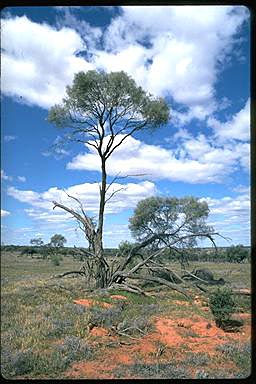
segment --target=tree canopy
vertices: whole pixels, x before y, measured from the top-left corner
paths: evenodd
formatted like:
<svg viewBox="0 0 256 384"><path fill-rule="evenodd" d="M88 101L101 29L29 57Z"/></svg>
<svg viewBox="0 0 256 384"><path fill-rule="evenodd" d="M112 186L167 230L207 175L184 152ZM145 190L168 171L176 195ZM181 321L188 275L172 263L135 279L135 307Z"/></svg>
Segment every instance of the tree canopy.
<svg viewBox="0 0 256 384"><path fill-rule="evenodd" d="M213 228L207 225L206 222L209 212L208 206L206 202L199 201L199 199L192 197L177 198L175 197L149 197L139 202L136 207L133 215L130 219L130 223L129 227L134 238L140 242L147 242L151 245L158 246L166 246L180 248L192 247L196 245L198 238L210 237L213 232Z"/></svg>
<svg viewBox="0 0 256 384"><path fill-rule="evenodd" d="M56 234L52 236L50 241L50 245L54 247L63 247L64 245L67 241L65 237L63 235L59 234Z"/></svg>
<svg viewBox="0 0 256 384"><path fill-rule="evenodd" d="M40 246L42 246L44 243L42 239L43 238L33 238L35 239L31 239L30 242L31 245Z"/></svg>
<svg viewBox="0 0 256 384"><path fill-rule="evenodd" d="M72 129L72 134L68 137L72 140L86 142L97 150L100 155L107 159L118 146L124 141L126 137L143 128L155 128L162 124L167 124L169 117L169 108L163 98L154 98L140 87L136 85L135 81L124 72L113 72L109 73L94 71L80 72L75 75L72 86L68 86L66 90L67 95L63 100L62 105L56 105L50 109L48 120L60 127L68 127ZM118 135L123 135L121 142L115 139Z"/></svg>

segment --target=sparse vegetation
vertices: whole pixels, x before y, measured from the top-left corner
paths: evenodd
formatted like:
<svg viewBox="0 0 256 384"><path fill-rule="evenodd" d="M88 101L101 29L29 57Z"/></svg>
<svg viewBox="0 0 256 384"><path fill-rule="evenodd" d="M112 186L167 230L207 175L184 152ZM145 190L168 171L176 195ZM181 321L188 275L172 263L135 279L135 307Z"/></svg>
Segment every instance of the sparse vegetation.
<svg viewBox="0 0 256 384"><path fill-rule="evenodd" d="M155 334L155 319L163 317L172 319L189 318L195 316L204 316L213 328L214 323L211 313L203 311L177 292L170 290L154 292L149 296L138 295L131 292L116 290L102 290L91 292L85 281L71 276L61 280L51 278L53 267L48 260L25 257L18 257L19 253L3 253L1 260L3 277L1 281L1 324L2 374L7 378L51 378L66 378L68 370L72 369L72 364L79 361L85 365L87 361L96 363L104 353L108 354L108 347L113 351L121 344L123 353L125 353L126 344L136 345L150 334ZM153 359L150 363L144 361L143 355L131 354L135 357L140 355L140 360L113 368L114 378L132 377L137 378L191 378L246 377L250 372L250 346L246 343L219 346L216 350L216 364L228 362L232 362L237 369L227 370L214 368L208 362L206 353L187 351L187 343L195 337L200 338L200 334L192 329L177 326L177 333L184 343L177 347L170 347L163 341L155 342L155 348L149 355ZM233 264L233 273L227 277L230 289L238 284L248 287L249 265L245 264ZM85 297L90 297L99 303L107 303L113 306L105 309L99 305L88 307L76 304L72 301ZM63 261L57 268L60 273L66 270L76 268L78 262L71 257L63 256ZM205 263L205 268L211 269L217 277L230 267L226 264ZM250 312L249 298L242 296L243 300L233 295L234 300L239 302L239 311ZM93 330L102 327L107 331L106 342L93 335ZM120 299L112 299L110 295L122 295ZM180 359L179 354L181 350L184 358ZM196 371L191 372L191 367L195 367ZM200 267L198 263L190 267ZM215 291L215 287L211 287L211 292ZM177 268L177 263L171 266Z"/></svg>

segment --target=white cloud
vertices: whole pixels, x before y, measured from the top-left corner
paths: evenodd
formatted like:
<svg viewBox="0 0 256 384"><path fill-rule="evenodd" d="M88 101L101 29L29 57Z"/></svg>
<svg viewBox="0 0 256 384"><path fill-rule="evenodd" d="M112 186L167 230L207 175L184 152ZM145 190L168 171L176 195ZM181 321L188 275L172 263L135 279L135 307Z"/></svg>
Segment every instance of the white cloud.
<svg viewBox="0 0 256 384"><path fill-rule="evenodd" d="M207 201L210 210L209 219L209 224L213 226L215 230L223 236L225 236L231 239L230 242L236 244L241 243L250 245L250 197L248 189L244 188L242 193L241 193L236 196L226 196L219 199L208 197L200 199L202 201ZM229 245L228 243L222 242L222 245Z"/></svg>
<svg viewBox="0 0 256 384"><path fill-rule="evenodd" d="M163 179L193 183L221 182L240 165L248 169L247 161L249 150L249 145L245 143L240 143L235 146L218 147L213 144L202 134L195 139L185 131L175 137L183 139L177 150L163 148L160 146L146 144L132 137L128 137L119 148L117 148L107 162L107 170L108 174L114 176L121 172L122 175L145 174L147 178L158 179ZM67 165L67 169L78 170L100 171L100 160L98 155L93 148L87 145L87 153L77 155ZM123 136L119 135L116 140L121 140Z"/></svg>
<svg viewBox="0 0 256 384"><path fill-rule="evenodd" d="M248 141L250 137L250 99L248 99L244 107L229 120L230 121L222 122L212 117L209 117L207 122L210 127L214 130L217 137L224 140L231 139L239 140L244 141Z"/></svg>
<svg viewBox="0 0 256 384"><path fill-rule="evenodd" d="M3 73L2 82L3 92L12 96L21 96L25 101L47 108L60 101L65 92L65 86L71 82L74 73L80 70L97 69L102 68L108 71L125 70L144 88L157 95L171 95L175 101L187 107L187 112L183 114L174 111L176 120L185 123L194 118L202 120L219 107L215 97L215 86L220 70L224 68L225 61L229 55L233 53L234 37L243 23L248 17L248 10L242 6L151 6L124 6L121 16L114 17L106 30L93 27L86 22L77 18L68 7L63 8L61 16L58 20L58 30L49 25L32 22L25 16L6 19L2 21L2 69ZM76 55L83 50L90 62ZM102 38L104 42L100 48Z"/></svg>
<svg viewBox="0 0 256 384"><path fill-rule="evenodd" d="M13 179L13 177L11 176L6 175L4 171L2 169L1 171L1 179L8 181L12 181Z"/></svg>
<svg viewBox="0 0 256 384"><path fill-rule="evenodd" d="M236 197L233 197L227 196L220 199L216 199L208 197L200 199L207 202L211 212L211 214L221 214L226 216L230 218L234 216L241 215L241 219L246 213L247 220L249 216L250 206L250 198L248 194L246 193L247 194L242 194Z"/></svg>
<svg viewBox="0 0 256 384"><path fill-rule="evenodd" d="M7 142L9 142L14 140L18 137L17 136L11 135L5 135L4 137L4 141Z"/></svg>
<svg viewBox="0 0 256 384"><path fill-rule="evenodd" d="M53 206L52 201L57 201L72 208L77 209L77 205L74 200L69 198L67 194L78 198L83 204L86 211L90 214L95 214L98 212L99 200L99 187L98 183L86 183L72 186L66 189L66 194L63 190L53 187L44 192L40 193L29 190L26 191L17 189L13 187L9 187L7 193L18 201L29 204L33 208L27 208L26 213L33 219L50 222L65 222L70 215L58 208L53 211ZM127 209L134 208L138 201L146 197L154 195L156 191L155 185L152 182L144 181L137 184L133 183L122 184L114 183L109 187L107 194L107 198L114 194L110 201L107 203L105 213L108 214L118 213ZM117 193L114 191L120 191Z"/></svg>
<svg viewBox="0 0 256 384"><path fill-rule="evenodd" d="M10 213L10 212L5 210L1 209L1 217L5 217L11 214Z"/></svg>
<svg viewBox="0 0 256 384"><path fill-rule="evenodd" d="M26 177L24 176L18 176L18 180L21 182L26 182Z"/></svg>
<svg viewBox="0 0 256 384"><path fill-rule="evenodd" d="M108 71L125 69L138 83L151 92L158 95L171 95L176 102L186 105L190 109L185 113L174 113L176 120L182 119L184 124L194 118L201 120L218 108L218 104L215 98L215 85L219 72L224 67L225 61L231 53L235 41L234 36L248 16L246 7L214 6L149 6L145 12L145 6L124 6L122 15L114 19L105 33L105 51L98 51L94 57L95 65L103 68ZM223 109L223 99L221 103Z"/></svg>
<svg viewBox="0 0 256 384"><path fill-rule="evenodd" d="M93 67L83 58L75 56L77 52L84 49L84 44L78 33L69 28L63 28L58 30L46 24L41 24L33 22L25 16L12 18L2 19L2 30L1 35L3 53L2 54L2 93L12 96L20 97L29 104L34 104L44 108L48 108L56 103L61 101L64 95L66 85L72 82L73 74L81 70L87 71Z"/></svg>

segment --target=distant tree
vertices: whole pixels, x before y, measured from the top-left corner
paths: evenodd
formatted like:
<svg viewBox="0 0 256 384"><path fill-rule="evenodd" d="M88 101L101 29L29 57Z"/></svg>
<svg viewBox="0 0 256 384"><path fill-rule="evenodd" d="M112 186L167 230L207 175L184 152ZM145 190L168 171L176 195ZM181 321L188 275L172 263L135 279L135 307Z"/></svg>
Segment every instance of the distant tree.
<svg viewBox="0 0 256 384"><path fill-rule="evenodd" d="M235 245L230 246L226 251L227 256L227 260L230 262L235 262L240 263L244 261L248 256L248 250L242 245L240 244L235 246Z"/></svg>
<svg viewBox="0 0 256 384"><path fill-rule="evenodd" d="M169 107L162 97L157 99L148 94L140 87L136 85L135 81L124 72L113 72L108 74L104 72L88 71L87 73L81 72L76 74L72 85L66 88L67 95L63 100L63 104L52 107L49 113L49 121L62 128L66 127L71 130L65 139L88 145L93 148L99 157L101 170L100 201L98 212L98 219L96 225L87 214L78 198L72 198L77 201L80 211L76 211L55 201L53 202L54 206L71 213L78 222L89 243L90 252L94 255L97 265L96 286L105 287L110 283L109 276L110 268L104 256L103 239L104 214L106 204L118 191L110 192L110 188L117 176L107 185L107 162L115 150L123 144L126 138L143 129L153 129L167 123L169 119Z"/></svg>
<svg viewBox="0 0 256 384"><path fill-rule="evenodd" d="M52 236L50 242L50 246L58 248L63 247L64 245L67 241L65 237L60 234L56 234Z"/></svg>
<svg viewBox="0 0 256 384"><path fill-rule="evenodd" d="M43 242L42 238L35 238L30 240L30 244L36 246L43 246L44 242Z"/></svg>

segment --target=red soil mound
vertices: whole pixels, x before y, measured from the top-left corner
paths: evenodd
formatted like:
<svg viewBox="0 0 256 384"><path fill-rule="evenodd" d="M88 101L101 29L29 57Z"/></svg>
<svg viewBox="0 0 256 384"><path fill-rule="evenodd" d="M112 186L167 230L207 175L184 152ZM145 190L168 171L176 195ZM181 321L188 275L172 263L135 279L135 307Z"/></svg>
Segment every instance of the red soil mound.
<svg viewBox="0 0 256 384"><path fill-rule="evenodd" d="M112 295L110 296L112 299L123 300L127 300L127 297L126 297L122 295Z"/></svg>
<svg viewBox="0 0 256 384"><path fill-rule="evenodd" d="M186 352L205 352L212 356L216 354L216 347L221 344L237 341L238 342L244 342L250 339L250 314L242 314L242 317L245 321L242 331L238 333L227 334L222 329L217 328L213 320L209 321L200 316L194 316L190 319L184 318L172 319L165 317L154 317L155 331L136 340L131 340L127 339L132 345L122 345L115 348L108 348L107 341L111 341L111 337L104 328L95 327L91 332L92 335L101 336L104 343L104 347L101 354L92 362L82 362L76 363L66 372L66 376L72 378L112 379L115 378L114 370L123 364L127 365L132 364L136 361L148 363L155 363L158 350L161 345L167 347L161 357L161 361L169 361L173 358L181 361L185 358ZM237 368L231 364L230 368ZM193 367L190 372L194 374ZM229 368L223 365L223 369ZM184 352L184 345L187 350Z"/></svg>

